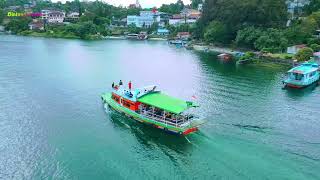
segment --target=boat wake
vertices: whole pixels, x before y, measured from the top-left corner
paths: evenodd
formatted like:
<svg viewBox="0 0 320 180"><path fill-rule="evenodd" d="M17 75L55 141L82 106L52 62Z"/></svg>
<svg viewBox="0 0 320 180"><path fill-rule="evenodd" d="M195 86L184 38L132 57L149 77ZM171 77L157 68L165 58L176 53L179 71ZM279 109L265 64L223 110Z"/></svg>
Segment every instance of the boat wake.
<svg viewBox="0 0 320 180"><path fill-rule="evenodd" d="M249 130L259 132L266 133L266 129L267 130L273 129L269 127L254 125L240 124L235 124L219 123L221 124L231 126L237 127L241 129Z"/></svg>
<svg viewBox="0 0 320 180"><path fill-rule="evenodd" d="M270 127L266 127L254 125L250 125L234 124L230 124L233 126L243 129L255 131L261 132L265 132L265 130L270 129L271 129Z"/></svg>

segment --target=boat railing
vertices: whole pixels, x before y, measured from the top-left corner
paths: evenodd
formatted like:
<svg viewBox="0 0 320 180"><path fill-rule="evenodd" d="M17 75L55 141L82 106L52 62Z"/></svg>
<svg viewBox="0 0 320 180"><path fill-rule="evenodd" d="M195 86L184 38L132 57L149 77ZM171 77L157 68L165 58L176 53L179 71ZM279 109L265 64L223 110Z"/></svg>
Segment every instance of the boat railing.
<svg viewBox="0 0 320 180"><path fill-rule="evenodd" d="M149 118L165 124L174 126L179 127L184 127L190 125L190 121L185 117L179 117L179 116L175 118L169 118L164 115L159 115L155 113L153 112L155 111L145 109L141 109L139 113Z"/></svg>

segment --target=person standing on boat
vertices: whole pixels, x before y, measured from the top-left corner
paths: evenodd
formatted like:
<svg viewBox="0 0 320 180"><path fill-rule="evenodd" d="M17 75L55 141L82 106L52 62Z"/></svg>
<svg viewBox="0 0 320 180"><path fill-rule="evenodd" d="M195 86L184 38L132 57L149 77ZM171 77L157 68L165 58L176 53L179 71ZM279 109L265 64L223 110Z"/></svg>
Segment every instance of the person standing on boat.
<svg viewBox="0 0 320 180"><path fill-rule="evenodd" d="M115 86L114 81L112 84L112 88L116 87Z"/></svg>
<svg viewBox="0 0 320 180"><path fill-rule="evenodd" d="M132 85L131 81L129 81L128 86L128 87L131 92Z"/></svg>
<svg viewBox="0 0 320 180"><path fill-rule="evenodd" d="M119 86L123 85L122 79L121 81L120 79Z"/></svg>

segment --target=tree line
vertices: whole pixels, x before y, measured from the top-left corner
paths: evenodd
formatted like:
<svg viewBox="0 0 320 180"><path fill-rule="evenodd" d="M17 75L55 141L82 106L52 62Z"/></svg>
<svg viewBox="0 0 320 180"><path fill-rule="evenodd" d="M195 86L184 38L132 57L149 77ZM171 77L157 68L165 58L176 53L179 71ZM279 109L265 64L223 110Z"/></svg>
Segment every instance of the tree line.
<svg viewBox="0 0 320 180"><path fill-rule="evenodd" d="M81 15L78 21L68 25L55 25L45 24L45 30L44 35L52 37L68 37L86 39L92 39L95 35L100 34L105 36L110 35L110 31L106 29L106 26L110 24L113 19L119 19L127 17L127 15L134 15L139 13L140 9L138 8L132 8L116 7L108 4L101 1L81 1L77 0L71 1L66 1L65 5L60 2L54 3L50 1L46 1L38 0L35 7L32 8L33 12L40 12L44 9L53 9L63 11L67 14L71 12L77 12ZM26 35L32 33L29 29L28 24L32 21L32 17L10 17L9 22L5 24L5 29L13 33L18 34L24 34ZM24 4L28 4L30 0L0 0L0 24L5 19L6 13L3 9L10 6L19 6L23 7ZM22 8L17 11L23 11Z"/></svg>
<svg viewBox="0 0 320 180"><path fill-rule="evenodd" d="M195 25L183 25L179 27L167 26L173 35L179 31L188 31L193 34L193 38L216 45L231 46L276 53L285 51L286 47L297 44L306 44L315 51L320 50L320 43L319 38L315 37L316 30L320 28L320 0L310 0L310 3L300 10L297 17L291 17L287 10L286 0L206 0L204 2L202 15ZM121 19L127 17L127 15L138 15L142 8L134 8L116 7L100 1L67 1L64 5L60 2L54 3L47 1L38 0L36 6L32 8L34 12L40 12L41 10L50 8L65 11L66 13L73 12L78 12L82 15L77 23L58 27L46 25L46 32L52 32L71 37L79 37L84 39L96 34L108 35L112 32L105 27L115 19ZM197 8L203 0L192 0L190 5L185 5L182 0L177 0L176 3L164 4L158 9L159 11L174 14L179 14L184 7ZM11 18L9 23L6 25L6 29L16 33L28 30L28 24L32 19L28 17L20 18ZM5 17L5 12L3 8L14 5L22 5L30 2L28 0L0 0L0 24ZM142 29L130 26L126 29L121 31L137 32ZM151 32L157 29L157 24L146 30Z"/></svg>
<svg viewBox="0 0 320 180"><path fill-rule="evenodd" d="M303 8L301 15L305 16L304 18L298 17L289 19L289 14L287 8L286 0L206 0L204 6L202 18L197 23L197 28L195 28L194 37L207 42L219 45L231 45L251 49L270 52L283 52L288 46L303 43L313 47L315 50L319 50L319 39L314 37L315 32L320 26L320 0L311 0L310 4Z"/></svg>

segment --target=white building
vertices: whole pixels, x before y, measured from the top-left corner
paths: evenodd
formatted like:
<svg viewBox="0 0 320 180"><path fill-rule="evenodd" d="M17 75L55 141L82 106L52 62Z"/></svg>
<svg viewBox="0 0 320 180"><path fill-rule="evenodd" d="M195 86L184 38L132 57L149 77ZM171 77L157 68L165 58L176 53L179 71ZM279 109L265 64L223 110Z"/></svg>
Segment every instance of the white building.
<svg viewBox="0 0 320 180"><path fill-rule="evenodd" d="M295 45L287 48L287 53L290 54L297 54L299 50L304 49L302 48L308 47L306 45L302 44L300 45Z"/></svg>
<svg viewBox="0 0 320 180"><path fill-rule="evenodd" d="M286 1L287 5L287 8L289 13L293 15L291 16L294 16L295 11L302 11L302 8L310 3L310 0L288 0Z"/></svg>
<svg viewBox="0 0 320 180"><path fill-rule="evenodd" d="M188 19L182 18L180 19L169 19L169 24L175 26L179 26L185 24L193 24L197 22L197 19L192 19L186 18Z"/></svg>
<svg viewBox="0 0 320 180"><path fill-rule="evenodd" d="M169 20L169 24L172 25L177 26L181 24L185 23L185 19L179 14L175 15L173 15Z"/></svg>
<svg viewBox="0 0 320 180"><path fill-rule="evenodd" d="M50 11L51 10L41 10L41 18L44 19L48 19L48 15Z"/></svg>
<svg viewBox="0 0 320 180"><path fill-rule="evenodd" d="M42 10L41 13L41 18L47 20L48 23L63 23L65 17L65 13L60 11L46 10Z"/></svg>
<svg viewBox="0 0 320 180"><path fill-rule="evenodd" d="M197 22L198 18L199 17L191 17L193 16L188 17L184 17L180 15L174 15L173 17L169 19L169 24L175 26L179 26L183 24L193 24Z"/></svg>
<svg viewBox="0 0 320 180"><path fill-rule="evenodd" d="M137 26L138 28L139 22L139 16L133 15L129 15L131 16L127 16L127 25L129 25L133 24Z"/></svg>
<svg viewBox="0 0 320 180"><path fill-rule="evenodd" d="M146 11L140 11L140 16L127 16L127 25L129 25L133 24L137 27L144 27L148 28L152 26L153 23L158 22L159 24L160 20L160 16L158 12Z"/></svg>
<svg viewBox="0 0 320 180"><path fill-rule="evenodd" d="M203 4L199 4L198 7L198 11L202 12L203 10Z"/></svg>
<svg viewBox="0 0 320 180"><path fill-rule="evenodd" d="M69 18L73 18L78 19L79 17L79 13L77 12L72 12L68 14L67 17Z"/></svg>
<svg viewBox="0 0 320 180"><path fill-rule="evenodd" d="M44 30L44 24L41 22L32 22L28 24L30 30Z"/></svg>
<svg viewBox="0 0 320 180"><path fill-rule="evenodd" d="M182 10L180 14L173 15L169 20L169 24L174 26L178 26L184 24L193 24L197 22L197 21L201 16L201 12L197 10L192 9L188 9L186 8Z"/></svg>
<svg viewBox="0 0 320 180"><path fill-rule="evenodd" d="M79 16L80 17L78 12L72 12L67 15L66 16L64 19L64 22L75 22L79 20Z"/></svg>
<svg viewBox="0 0 320 180"><path fill-rule="evenodd" d="M47 17L48 23L63 23L65 17L65 13L58 11L52 11L48 13L48 19Z"/></svg>

